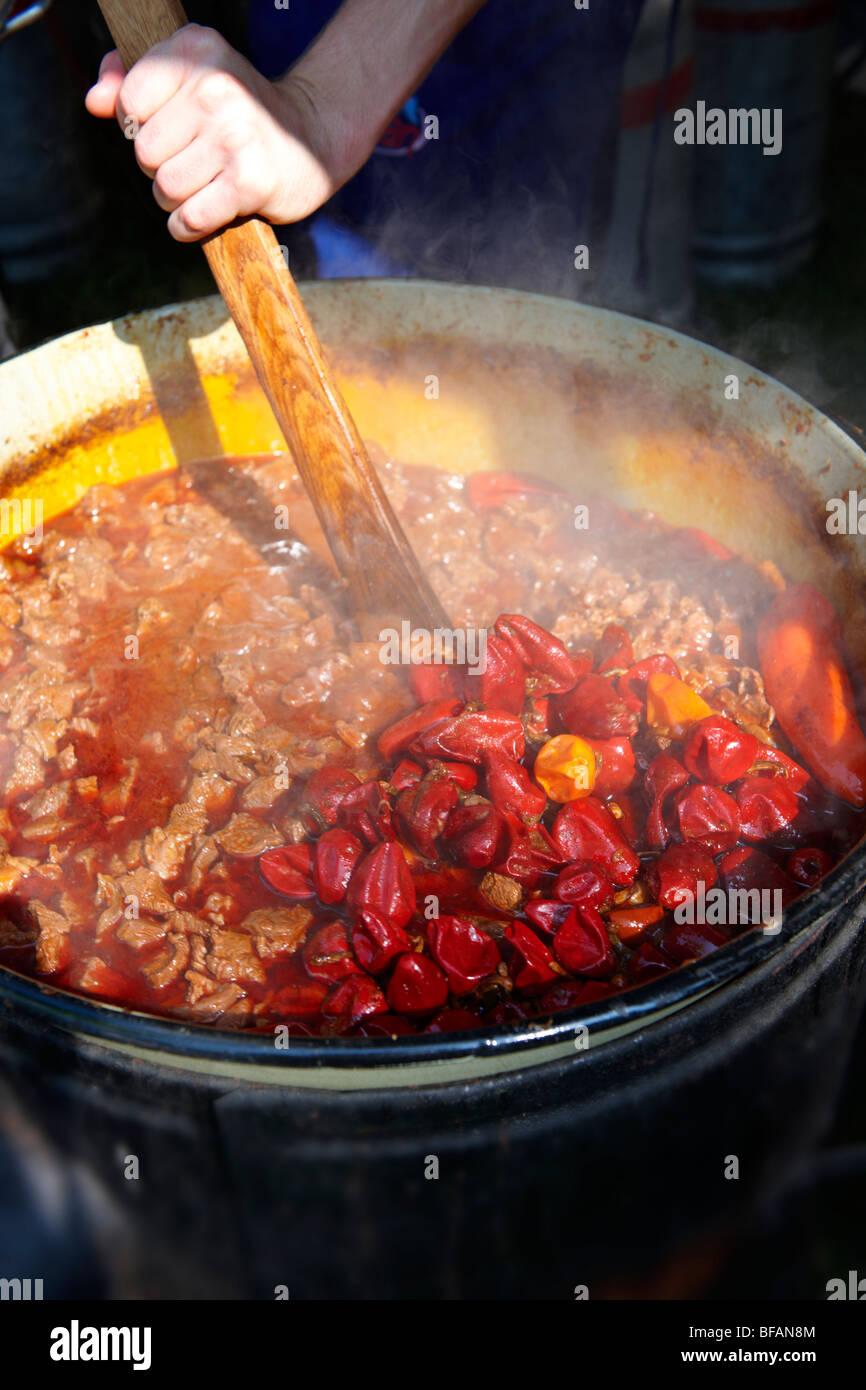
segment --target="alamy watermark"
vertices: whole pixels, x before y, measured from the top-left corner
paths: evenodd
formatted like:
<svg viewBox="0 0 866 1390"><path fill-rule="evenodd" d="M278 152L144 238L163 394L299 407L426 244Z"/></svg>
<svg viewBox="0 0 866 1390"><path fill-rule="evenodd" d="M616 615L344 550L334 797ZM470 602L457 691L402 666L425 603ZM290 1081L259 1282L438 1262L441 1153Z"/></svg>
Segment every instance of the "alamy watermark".
<svg viewBox="0 0 866 1390"><path fill-rule="evenodd" d="M764 156L775 156L781 152L783 133L783 108L708 108L705 101L698 100L694 110L686 107L677 109L674 114L674 141L680 145L762 145Z"/></svg>
<svg viewBox="0 0 866 1390"><path fill-rule="evenodd" d="M767 935L775 935L781 931L783 908L781 889L745 889L712 887L708 890L704 882L699 880L695 894L683 889L680 900L673 912L675 921L681 924L695 925L760 924Z"/></svg>
<svg viewBox="0 0 866 1390"><path fill-rule="evenodd" d="M25 537L41 544L43 537L43 499L15 498L0 500L0 539Z"/></svg>
<svg viewBox="0 0 866 1390"><path fill-rule="evenodd" d="M403 620L399 628L383 628L378 635L380 645L379 660L384 665L437 664L454 664L465 666L470 674L483 675L487 668L487 629L438 629L413 628L409 620Z"/></svg>

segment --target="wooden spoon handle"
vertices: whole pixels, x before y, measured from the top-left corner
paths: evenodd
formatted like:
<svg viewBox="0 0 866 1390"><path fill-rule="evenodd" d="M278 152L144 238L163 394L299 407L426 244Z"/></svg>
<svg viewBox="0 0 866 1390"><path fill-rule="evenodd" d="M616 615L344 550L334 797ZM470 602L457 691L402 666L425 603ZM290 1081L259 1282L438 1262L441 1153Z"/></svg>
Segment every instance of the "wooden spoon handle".
<svg viewBox="0 0 866 1390"><path fill-rule="evenodd" d="M329 369L320 344L270 225L257 217L243 219L204 240L204 250L219 289L234 320L316 510L341 575L346 579L358 614L408 618L413 624L430 629L450 627L448 618L432 590L393 511ZM188 21L178 0L99 0L99 5L125 66L129 69L152 45L169 37Z"/></svg>

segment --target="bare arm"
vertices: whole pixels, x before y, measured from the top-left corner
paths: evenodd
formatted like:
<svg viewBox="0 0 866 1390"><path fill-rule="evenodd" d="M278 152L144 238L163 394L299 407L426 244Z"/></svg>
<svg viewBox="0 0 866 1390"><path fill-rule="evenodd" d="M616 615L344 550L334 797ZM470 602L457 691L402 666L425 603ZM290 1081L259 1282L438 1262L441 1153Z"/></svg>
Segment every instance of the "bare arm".
<svg viewBox="0 0 866 1390"><path fill-rule="evenodd" d="M257 213L276 223L293 222L319 208L366 160L388 122L484 0L346 0L330 23L286 76L271 84L213 30L191 24L155 47L126 74L115 51L103 58L98 81L87 95L87 108L93 115L115 118L135 135L136 158L154 182L154 197L169 216L168 229L179 241L197 240L241 215Z"/></svg>

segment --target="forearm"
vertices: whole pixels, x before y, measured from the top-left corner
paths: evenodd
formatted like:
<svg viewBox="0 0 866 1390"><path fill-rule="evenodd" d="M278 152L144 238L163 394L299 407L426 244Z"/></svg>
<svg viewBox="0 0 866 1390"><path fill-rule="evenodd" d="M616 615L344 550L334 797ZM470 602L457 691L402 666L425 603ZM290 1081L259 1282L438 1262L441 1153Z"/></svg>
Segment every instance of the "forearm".
<svg viewBox="0 0 866 1390"><path fill-rule="evenodd" d="M333 147L328 154L337 183L351 176L368 156L388 122L417 87L458 32L481 7L485 0L345 0L338 13L278 85L287 93L302 96L327 124Z"/></svg>

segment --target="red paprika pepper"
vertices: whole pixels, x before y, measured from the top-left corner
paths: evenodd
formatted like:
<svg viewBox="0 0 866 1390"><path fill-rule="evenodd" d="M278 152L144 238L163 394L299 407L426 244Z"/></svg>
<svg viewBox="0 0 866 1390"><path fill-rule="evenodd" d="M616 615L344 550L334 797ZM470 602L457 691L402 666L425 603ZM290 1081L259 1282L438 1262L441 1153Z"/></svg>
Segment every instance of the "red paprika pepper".
<svg viewBox="0 0 866 1390"><path fill-rule="evenodd" d="M514 948L519 958L514 971L514 981L517 988L529 991L536 991L550 983L558 973L553 967L553 957L549 948L522 922L514 921L508 924L505 930L506 938Z"/></svg>
<svg viewBox="0 0 866 1390"><path fill-rule="evenodd" d="M727 892L734 890L757 891L761 893L778 894L782 908L786 907L801 891L779 864L761 851L753 847L738 847L725 855L719 864L719 874L722 885ZM742 921L751 921L751 917L747 916Z"/></svg>
<svg viewBox="0 0 866 1390"><path fill-rule="evenodd" d="M517 716L498 710L465 712L443 722L438 723L420 736L411 747L424 757L451 758L476 764L481 763L486 752L493 752L517 761L521 759L525 750L523 725Z"/></svg>
<svg viewBox="0 0 866 1390"><path fill-rule="evenodd" d="M565 691L571 688L591 664L591 657L583 656L576 660L571 657L560 640L522 615L506 614L498 617L495 624L495 632L509 644L520 658L529 674L534 695L540 695Z"/></svg>
<svg viewBox="0 0 866 1390"><path fill-rule="evenodd" d="M625 629L616 625L608 625L602 635L599 652L597 670L599 674L615 671L624 672L634 665L635 658L631 641Z"/></svg>
<svg viewBox="0 0 866 1390"><path fill-rule="evenodd" d="M561 926L570 911L573 904L562 901L556 901L539 897L531 899L525 904L524 913L534 925L550 936Z"/></svg>
<svg viewBox="0 0 866 1390"><path fill-rule="evenodd" d="M332 921L318 928L303 947L303 959L307 972L315 979L335 983L349 975L362 973L352 952L345 923L338 921Z"/></svg>
<svg viewBox="0 0 866 1390"><path fill-rule="evenodd" d="M322 902L330 905L339 903L344 900L353 871L364 851L361 842L348 831L336 827L327 831L318 839L313 856L313 877L317 896Z"/></svg>
<svg viewBox="0 0 866 1390"><path fill-rule="evenodd" d="M721 715L710 715L694 726L684 743L682 761L689 772L702 781L720 786L734 782L746 774L757 756L760 746L755 738Z"/></svg>
<svg viewBox="0 0 866 1390"><path fill-rule="evenodd" d="M427 935L433 957L446 973L451 991L457 997L463 996L475 988L478 982L495 971L501 960L500 951L494 940L470 921L456 916L441 916L428 924Z"/></svg>
<svg viewBox="0 0 866 1390"><path fill-rule="evenodd" d="M592 796L581 800L568 803L557 813L553 828L553 839L565 860L591 860L600 865L610 880L618 886L630 886L639 871L639 860L624 838L611 811Z"/></svg>
<svg viewBox="0 0 866 1390"><path fill-rule="evenodd" d="M440 1033L458 1031L466 1031L479 1027L481 1023L480 1018L469 1010L464 1008L445 1008L438 1013L426 1026L423 1031L427 1033Z"/></svg>
<svg viewBox="0 0 866 1390"><path fill-rule="evenodd" d="M703 784L697 784L683 789L676 795L674 803L680 832L684 841L700 845L714 855L730 850L737 844L740 832L740 816L737 802L719 787Z"/></svg>
<svg viewBox="0 0 866 1390"><path fill-rule="evenodd" d="M510 841L504 859L496 866L497 871L514 879L530 891L537 886L543 874L554 872L563 861L562 855L546 829L541 824L526 828L515 821L509 825Z"/></svg>
<svg viewBox="0 0 866 1390"><path fill-rule="evenodd" d="M605 739L586 738L596 757L596 777L593 790L596 797L605 798L627 791L634 781L636 774L634 751L629 738L622 736Z"/></svg>
<svg viewBox="0 0 866 1390"><path fill-rule="evenodd" d="M685 768L667 752L662 752L650 763L645 775L645 786L653 799L646 823L646 836L649 847L655 849L664 849L672 836L665 817L665 802L670 795L688 783L689 775Z"/></svg>
<svg viewBox="0 0 866 1390"><path fill-rule="evenodd" d="M787 859L786 870L795 883L810 887L814 886L832 867L832 860L825 851L817 847L801 847L793 852Z"/></svg>
<svg viewBox="0 0 866 1390"><path fill-rule="evenodd" d="M581 677L573 689L554 698L553 703L556 714L563 729L570 733L589 738L610 739L620 736L631 737L638 732L638 717L618 694L611 680L601 675L590 673Z"/></svg>
<svg viewBox="0 0 866 1390"><path fill-rule="evenodd" d="M312 849L308 844L285 846L264 852L258 862L261 875L271 888L280 893L296 899L304 899L314 897Z"/></svg>
<svg viewBox="0 0 866 1390"><path fill-rule="evenodd" d="M554 952L559 963L573 974L604 978L612 974L615 967L615 959L603 920L595 908L575 906L555 934L553 940Z"/></svg>
<svg viewBox="0 0 866 1390"><path fill-rule="evenodd" d="M456 807L450 814L444 834L444 843L459 862L473 868L487 868L497 860L502 853L507 839L507 826L504 818L497 808L486 802L477 802Z"/></svg>
<svg viewBox="0 0 866 1390"><path fill-rule="evenodd" d="M631 956L628 966L629 979L635 984L643 984L668 972L675 968L675 962L663 951L651 942L643 942Z"/></svg>
<svg viewBox="0 0 866 1390"><path fill-rule="evenodd" d="M432 760L430 769L437 774L451 779L463 792L472 792L477 786L479 778L477 773L472 765L465 763Z"/></svg>
<svg viewBox="0 0 866 1390"><path fill-rule="evenodd" d="M550 697L545 696L541 697L531 696L525 702L522 718L524 726L526 743L532 746L538 746L547 741L550 736L550 721L551 717L550 702Z"/></svg>
<svg viewBox="0 0 866 1390"><path fill-rule="evenodd" d="M645 787L653 799L664 798L674 791L678 790L689 782L689 774L679 761L667 752L660 752L648 765L645 775Z"/></svg>
<svg viewBox="0 0 866 1390"><path fill-rule="evenodd" d="M465 700L479 703L486 707L518 714L522 711L525 696L526 672L523 662L510 643L493 634L487 637L485 652L485 669L482 674L467 672L464 683Z"/></svg>
<svg viewBox="0 0 866 1390"><path fill-rule="evenodd" d="M603 910L611 906L614 900L614 889L610 880L599 866L588 861L579 860L565 867L558 876L553 887L554 896L561 902L574 906L589 907L598 910Z"/></svg>
<svg viewBox="0 0 866 1390"><path fill-rule="evenodd" d="M729 938L718 927L705 923L681 923L674 921L665 931L663 939L663 948L665 953L678 963L701 958L712 953L728 942Z"/></svg>
<svg viewBox="0 0 866 1390"><path fill-rule="evenodd" d="M424 775L424 769L420 764L412 760L402 759L389 777L387 783L387 788L392 794L396 794L419 783Z"/></svg>
<svg viewBox="0 0 866 1390"><path fill-rule="evenodd" d="M394 957L410 949L410 942L403 929L367 910L361 919L354 924L352 930L352 946L356 958L362 967L374 975L384 971Z"/></svg>
<svg viewBox="0 0 866 1390"><path fill-rule="evenodd" d="M538 1002L541 1009L545 1012L558 1012L562 1010L575 1007L580 1003L585 1002L584 995L587 987L582 980L561 980L545 991Z"/></svg>
<svg viewBox="0 0 866 1390"><path fill-rule="evenodd" d="M702 887L704 892L715 885L718 880L718 873L713 859L708 850L697 844L682 844L672 846L650 865L646 875L649 888L656 901L669 910L697 899Z"/></svg>
<svg viewBox="0 0 866 1390"><path fill-rule="evenodd" d="M415 911L416 899L415 886L403 850L394 840L382 842L368 853L355 869L349 888L347 899L349 906L360 914L370 913L390 924L399 927L405 926Z"/></svg>
<svg viewBox="0 0 866 1390"><path fill-rule="evenodd" d="M810 774L796 762L776 747L759 743L754 761L748 770L750 775L772 775L782 780L797 794L805 792L811 781Z"/></svg>
<svg viewBox="0 0 866 1390"><path fill-rule="evenodd" d="M409 668L409 685L415 699L421 705L449 699L458 699L461 693L463 680L463 673L460 667L450 663L430 662L428 663L413 663Z"/></svg>
<svg viewBox="0 0 866 1390"><path fill-rule="evenodd" d="M495 753L486 753L482 757L489 796L498 809L509 811L518 816L527 823L535 823L544 812L547 802L545 794L531 779L523 764Z"/></svg>
<svg viewBox="0 0 866 1390"><path fill-rule="evenodd" d="M338 766L326 764L310 775L304 790L304 799L300 807L301 817L311 834L317 834L323 829L336 824L339 806L346 795L359 786L359 779L349 770Z"/></svg>
<svg viewBox="0 0 866 1390"><path fill-rule="evenodd" d="M746 840L760 842L781 837L789 838L801 804L796 794L784 780L776 777L750 776L741 781L737 789L737 799L742 837Z"/></svg>
<svg viewBox="0 0 866 1390"><path fill-rule="evenodd" d="M445 974L433 960L426 956L416 953L408 953L399 957L387 987L387 1001L394 1012L412 1016L430 1013L440 1008L448 999L448 982Z"/></svg>
<svg viewBox="0 0 866 1390"><path fill-rule="evenodd" d="M427 909L429 899L435 898L437 911L456 912L475 906L480 910L482 905L477 887L477 874L468 868L456 865L439 863L434 870L423 866L413 870L413 877L419 908Z"/></svg>
<svg viewBox="0 0 866 1390"><path fill-rule="evenodd" d="M427 730L453 716L461 708L459 700L448 697L428 702L388 727L379 737L377 747L384 760L391 761L397 753L405 751Z"/></svg>
<svg viewBox="0 0 866 1390"><path fill-rule="evenodd" d="M384 995L373 979L366 974L348 976L334 988L322 1005L322 1015L331 1021L335 1032L345 1031L367 1015L386 1013L388 1005Z"/></svg>
<svg viewBox="0 0 866 1390"><path fill-rule="evenodd" d="M459 802L459 792L457 786L451 779L428 774L418 785L401 793L396 804L396 813L399 825L419 853L430 860L436 857L436 841L443 833L450 814Z"/></svg>
<svg viewBox="0 0 866 1390"><path fill-rule="evenodd" d="M834 795L860 809L866 804L866 738L859 724L851 684L844 661L841 628L834 608L825 595L809 583L800 583L777 594L758 626L759 664L767 695L782 729L817 781Z"/></svg>
<svg viewBox="0 0 866 1390"><path fill-rule="evenodd" d="M337 812L338 826L370 844L394 837L390 804L382 784L371 780L356 787L343 798Z"/></svg>

